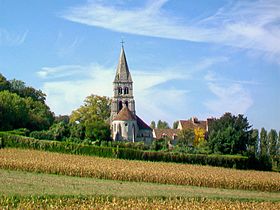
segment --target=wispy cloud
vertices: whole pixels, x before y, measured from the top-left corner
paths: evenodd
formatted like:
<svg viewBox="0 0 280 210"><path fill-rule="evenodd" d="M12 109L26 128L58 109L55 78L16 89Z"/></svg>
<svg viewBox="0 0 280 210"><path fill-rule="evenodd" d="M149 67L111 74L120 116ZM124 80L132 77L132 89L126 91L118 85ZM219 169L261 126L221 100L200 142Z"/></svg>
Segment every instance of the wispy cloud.
<svg viewBox="0 0 280 210"><path fill-rule="evenodd" d="M167 0L149 1L144 8L125 9L119 5L106 5L98 1L91 1L85 5L69 8L61 17L71 21L104 28L115 31L141 35L190 41L215 43L232 46L244 49L256 51L262 55L279 63L280 47L280 32L279 28L280 8L279 0L235 1L219 9L211 16L202 19L188 20L181 17L175 17L169 14L163 7Z"/></svg>
<svg viewBox="0 0 280 210"><path fill-rule="evenodd" d="M64 66L50 67L44 67L40 70L36 72L37 76L38 76L43 79L47 79L62 78L68 76L72 76L76 74L83 75L86 73L87 69L85 67L77 65L62 65Z"/></svg>
<svg viewBox="0 0 280 210"><path fill-rule="evenodd" d="M209 90L215 97L207 100L204 104L210 111L212 116L220 116L224 113L226 112L230 112L234 114L242 114L246 113L249 108L253 105L253 101L252 97L250 93L247 89L245 89L243 85L235 82L236 83L230 83L228 82L224 83L224 84L212 81L207 83Z"/></svg>
<svg viewBox="0 0 280 210"><path fill-rule="evenodd" d="M0 29L0 46L17 46L23 44L27 36L28 32L29 31L26 31L22 33L12 33L5 29L1 28Z"/></svg>
<svg viewBox="0 0 280 210"><path fill-rule="evenodd" d="M70 54L74 53L75 51L83 41L83 38L81 37L76 37L69 39L70 38L66 36L61 32L59 32L57 36L56 43L55 41L56 51L57 55L61 57L67 56Z"/></svg>

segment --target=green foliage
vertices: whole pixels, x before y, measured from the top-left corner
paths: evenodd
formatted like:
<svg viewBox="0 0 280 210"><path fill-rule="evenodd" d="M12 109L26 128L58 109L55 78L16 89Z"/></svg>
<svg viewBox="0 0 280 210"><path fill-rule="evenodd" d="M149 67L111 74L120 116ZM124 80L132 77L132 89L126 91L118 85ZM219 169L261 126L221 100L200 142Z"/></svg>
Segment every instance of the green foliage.
<svg viewBox="0 0 280 210"><path fill-rule="evenodd" d="M110 141L111 139L111 135L110 126L106 123L103 121L95 121L93 122L87 122L85 125L85 137L94 141L99 140L105 140Z"/></svg>
<svg viewBox="0 0 280 210"><path fill-rule="evenodd" d="M248 150L250 154L253 154L258 157L259 156L258 151L258 145L259 133L258 129L253 129L251 136L251 139L252 143L249 147Z"/></svg>
<svg viewBox="0 0 280 210"><path fill-rule="evenodd" d="M84 140L85 138L85 125L81 123L71 123L69 124L70 134L70 138L75 139L75 138L77 139Z"/></svg>
<svg viewBox="0 0 280 210"><path fill-rule="evenodd" d="M4 76L0 73L0 91L8 90L8 92L11 88L11 85Z"/></svg>
<svg viewBox="0 0 280 210"><path fill-rule="evenodd" d="M71 116L70 117L70 122L72 123L77 122L85 124L86 123L91 123L97 121L105 121L109 119L110 115L110 100L109 98L104 96L90 95L85 99L84 104L83 106L82 106L78 109L72 112Z"/></svg>
<svg viewBox="0 0 280 210"><path fill-rule="evenodd" d="M275 129L271 129L269 133L268 134L269 150L270 157L273 158L275 156L276 156L278 148L277 139L278 141L278 135L276 130Z"/></svg>
<svg viewBox="0 0 280 210"><path fill-rule="evenodd" d="M230 154L242 154L247 151L248 146L252 144L251 138L251 134L252 130L246 117L245 118L241 115L235 116L230 113L226 113L219 119L214 121L211 125L208 142L209 147L213 153Z"/></svg>
<svg viewBox="0 0 280 210"><path fill-rule="evenodd" d="M49 108L45 103L45 94L41 90L37 90L31 87L26 87L23 81L15 80L7 81L5 77L0 74L0 130L11 130L21 128L26 128L30 130L41 130L49 128L53 121L54 117Z"/></svg>
<svg viewBox="0 0 280 210"><path fill-rule="evenodd" d="M30 133L30 137L41 140L55 140L53 135L49 130L47 131L43 130L41 131L34 131Z"/></svg>
<svg viewBox="0 0 280 210"><path fill-rule="evenodd" d="M267 132L264 127L263 129L262 127L260 134L260 155L263 156L269 156L268 149L268 143Z"/></svg>
<svg viewBox="0 0 280 210"><path fill-rule="evenodd" d="M36 90L35 88L31 87L27 87L24 82L19 80L14 79L9 81L10 83L11 88L10 91L17 94L21 97L26 98L30 98L35 101L39 101L43 103L45 103L46 98L46 94L45 94L40 90Z"/></svg>
<svg viewBox="0 0 280 210"><path fill-rule="evenodd" d="M189 129L185 129L181 130L178 134L178 141L177 145L180 147L188 147L193 146L194 141L195 137L195 134L193 130Z"/></svg>
<svg viewBox="0 0 280 210"><path fill-rule="evenodd" d="M173 129L177 129L178 127L179 121L175 121L174 123L173 121Z"/></svg>
<svg viewBox="0 0 280 210"><path fill-rule="evenodd" d="M157 128L160 129L166 129L170 128L170 127L166 121L159 120L157 124Z"/></svg>
<svg viewBox="0 0 280 210"><path fill-rule="evenodd" d="M163 150L167 150L168 148L168 141L170 140L166 139L161 138L163 139L158 139L153 141L151 146L151 150L158 151Z"/></svg>
<svg viewBox="0 0 280 210"><path fill-rule="evenodd" d="M12 130L14 129L26 127L26 125L28 121L28 110L26 106L25 100L20 97L16 94L14 93L10 93L10 92L6 90L0 92L0 129L5 130Z"/></svg>
<svg viewBox="0 0 280 210"><path fill-rule="evenodd" d="M155 121L151 121L150 127L153 129L157 128L156 127Z"/></svg>

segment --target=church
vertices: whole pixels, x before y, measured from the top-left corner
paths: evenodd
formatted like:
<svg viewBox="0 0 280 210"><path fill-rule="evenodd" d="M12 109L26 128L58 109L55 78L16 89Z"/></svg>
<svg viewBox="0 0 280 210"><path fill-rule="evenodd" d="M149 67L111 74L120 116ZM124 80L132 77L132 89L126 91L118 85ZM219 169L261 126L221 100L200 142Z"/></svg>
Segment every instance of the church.
<svg viewBox="0 0 280 210"><path fill-rule="evenodd" d="M111 103L111 114L110 121L113 141L126 141L135 142L142 141L148 144L152 142L153 136L152 130L136 113L135 106L135 102L133 94L133 83L131 74L129 70L124 49L123 44L121 50L121 51L117 68L115 78L113 82L113 95Z"/></svg>

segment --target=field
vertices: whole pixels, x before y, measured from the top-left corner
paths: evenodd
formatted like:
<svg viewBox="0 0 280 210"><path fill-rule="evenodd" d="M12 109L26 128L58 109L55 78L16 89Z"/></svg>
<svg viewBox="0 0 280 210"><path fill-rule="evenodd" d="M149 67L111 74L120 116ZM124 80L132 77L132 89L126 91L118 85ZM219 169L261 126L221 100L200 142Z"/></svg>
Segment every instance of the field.
<svg viewBox="0 0 280 210"><path fill-rule="evenodd" d="M220 209L238 209L242 210L247 209L263 209L276 210L280 209L280 203L268 202L237 201L221 200L198 199L170 198L166 199L162 198L155 198L151 199L147 198L128 198L108 197L96 196L98 197L68 196L61 197L49 196L42 196L38 197L24 197L20 198L16 197L0 197L0 208L6 209L10 208L25 209L108 209L128 209L126 210L135 209L182 209L211 209L215 210Z"/></svg>
<svg viewBox="0 0 280 210"><path fill-rule="evenodd" d="M27 171L49 173L74 176L87 177L125 181L148 182L166 184L187 185L207 187L231 189L254 190L273 192L280 192L280 174L275 172L250 171L229 169L216 167L193 165L184 164L166 163L134 161L85 156L61 154L31 150L9 149L2 149L0 152L0 168L5 169L18 169Z"/></svg>
<svg viewBox="0 0 280 210"><path fill-rule="evenodd" d="M134 161L85 156L62 154L32 150L14 149L0 149L0 208L35 209L39 208L86 209L90 208L99 209L194 209L280 209L280 174L273 172L248 171L205 166L169 163Z"/></svg>

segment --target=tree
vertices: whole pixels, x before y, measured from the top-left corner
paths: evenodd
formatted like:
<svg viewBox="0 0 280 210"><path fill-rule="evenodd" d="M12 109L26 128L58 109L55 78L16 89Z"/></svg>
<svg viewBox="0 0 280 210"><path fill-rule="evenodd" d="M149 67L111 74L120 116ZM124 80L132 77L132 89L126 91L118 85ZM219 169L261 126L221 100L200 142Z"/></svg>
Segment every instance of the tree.
<svg viewBox="0 0 280 210"><path fill-rule="evenodd" d="M26 106L28 110L28 119L27 128L29 128L31 130L45 130L47 129L53 124L54 120L54 115L50 110L50 109L47 105L40 101L35 101L31 98L29 97L25 99L24 99Z"/></svg>
<svg viewBox="0 0 280 210"><path fill-rule="evenodd" d="M202 128L195 128L194 131L195 136L194 141L194 146L202 145L206 143L205 138L205 133L206 131Z"/></svg>
<svg viewBox="0 0 280 210"><path fill-rule="evenodd" d="M157 124L157 128L160 129L169 129L170 128L167 122L165 121L163 121L159 120Z"/></svg>
<svg viewBox="0 0 280 210"><path fill-rule="evenodd" d="M10 93L10 92L6 90L0 92L0 129L3 130L11 130L19 128L23 128L26 126L28 119L28 109L24 100L16 94L14 93Z"/></svg>
<svg viewBox="0 0 280 210"><path fill-rule="evenodd" d="M85 128L85 136L86 138L94 141L98 140L102 140L109 141L111 140L111 136L110 127L108 124L103 121L96 121L94 122L90 122L86 123Z"/></svg>
<svg viewBox="0 0 280 210"><path fill-rule="evenodd" d="M155 121L151 121L150 127L153 129L157 128L156 127Z"/></svg>
<svg viewBox="0 0 280 210"><path fill-rule="evenodd" d="M241 154L245 152L250 144L252 143L250 137L251 139L251 134L252 130L246 117L242 115L235 116L230 113L225 113L221 118L214 121L211 126L209 133L208 145L212 152L220 153L225 154Z"/></svg>
<svg viewBox="0 0 280 210"><path fill-rule="evenodd" d="M264 129L266 128L261 128L260 137L260 152L261 156L268 156L268 146L267 131Z"/></svg>
<svg viewBox="0 0 280 210"><path fill-rule="evenodd" d="M83 124L87 123L91 123L97 121L104 121L104 122L108 120L110 116L110 100L109 98L104 96L90 95L85 99L84 104L84 105L71 113L70 117L70 121L71 123L76 122L83 123Z"/></svg>
<svg viewBox="0 0 280 210"><path fill-rule="evenodd" d="M179 121L175 121L174 123L173 121L173 129L177 129L178 127Z"/></svg>
<svg viewBox="0 0 280 210"><path fill-rule="evenodd" d="M9 90L10 90L11 86L11 84L7 80L1 73L0 75L0 91Z"/></svg>
<svg viewBox="0 0 280 210"><path fill-rule="evenodd" d="M26 86L24 82L20 80L19 80L14 79L9 81L11 86L10 91L17 94L22 97L24 98L28 98L29 97L33 99L31 100L37 101L41 101L39 102L45 103L46 98L46 94L45 94L40 90L36 90L35 88Z"/></svg>
<svg viewBox="0 0 280 210"><path fill-rule="evenodd" d="M258 158L259 154L259 133L258 129L253 129L251 136L251 137L252 144L248 149L249 152L255 154L255 156L257 156Z"/></svg>
<svg viewBox="0 0 280 210"><path fill-rule="evenodd" d="M273 158L275 156L276 156L278 148L276 147L278 146L277 143L278 135L276 130L275 129L271 129L269 133L268 134L269 150L270 157Z"/></svg>
<svg viewBox="0 0 280 210"><path fill-rule="evenodd" d="M195 137L194 131L191 129L185 129L181 130L178 134L178 146L182 147L186 147L193 146Z"/></svg>

